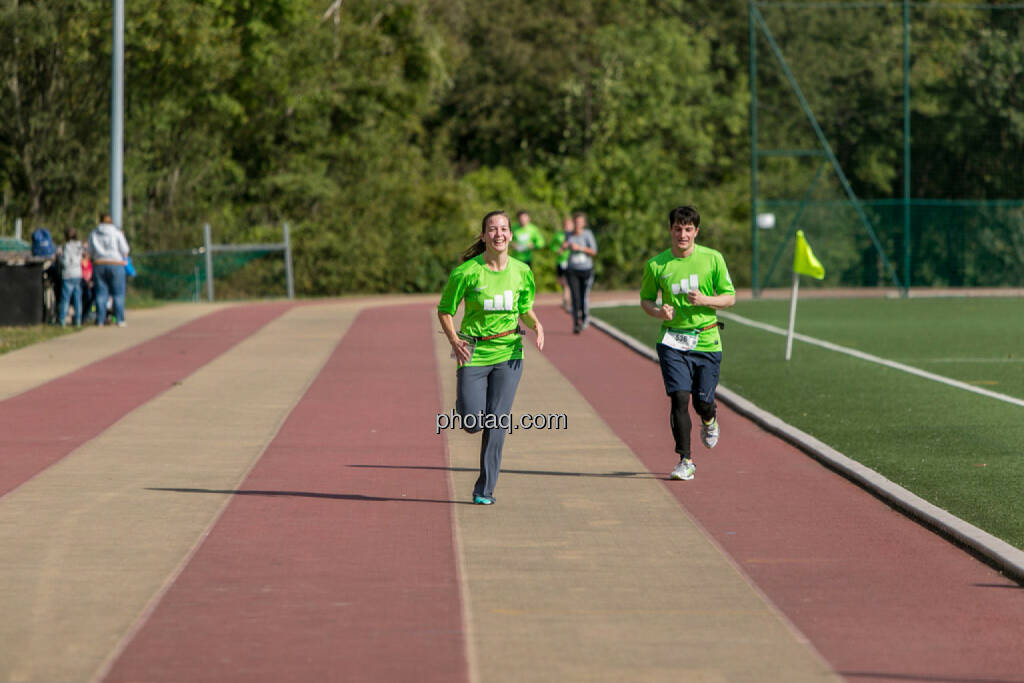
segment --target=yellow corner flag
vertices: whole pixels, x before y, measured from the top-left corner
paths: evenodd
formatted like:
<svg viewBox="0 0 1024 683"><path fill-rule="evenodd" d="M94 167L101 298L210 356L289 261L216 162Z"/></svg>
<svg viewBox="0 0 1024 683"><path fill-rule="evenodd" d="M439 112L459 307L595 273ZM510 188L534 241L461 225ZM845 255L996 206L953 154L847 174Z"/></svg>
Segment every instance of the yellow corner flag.
<svg viewBox="0 0 1024 683"><path fill-rule="evenodd" d="M807 275L820 280L824 278L825 274L825 270L823 266L813 253L806 239L802 230L798 230L796 234L797 239L795 250L793 268L794 272Z"/></svg>

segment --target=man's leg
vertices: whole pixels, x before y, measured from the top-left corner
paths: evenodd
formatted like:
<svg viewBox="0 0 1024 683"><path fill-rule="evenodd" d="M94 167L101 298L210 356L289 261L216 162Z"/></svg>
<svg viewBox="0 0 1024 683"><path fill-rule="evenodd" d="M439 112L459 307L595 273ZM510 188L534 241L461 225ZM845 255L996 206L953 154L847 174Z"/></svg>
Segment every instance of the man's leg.
<svg viewBox="0 0 1024 683"><path fill-rule="evenodd" d="M671 402L670 424L675 444L675 450L681 459L691 459L690 438L692 425L689 413L689 392L683 391L677 391L669 394Z"/></svg>
<svg viewBox="0 0 1024 683"><path fill-rule="evenodd" d="M721 352L693 352L694 379L693 388L693 402L695 411L701 419L701 436L703 444L708 448L712 448L717 444L719 435L719 427L716 415L715 391L718 383L721 359Z"/></svg>
<svg viewBox="0 0 1024 683"><path fill-rule="evenodd" d="M125 322L126 271L125 266L113 266L111 269L111 284L113 303L113 310L116 322L119 326Z"/></svg>
<svg viewBox="0 0 1024 683"><path fill-rule="evenodd" d="M670 425L675 443L675 449L680 458L679 463L669 476L673 479L689 480L693 478L694 470L690 449L690 440L691 422L688 410L689 397L693 384L692 371L687 353L674 349L663 344L657 344L657 350L665 388L671 402L670 417Z"/></svg>
<svg viewBox="0 0 1024 683"><path fill-rule="evenodd" d="M107 302L109 294L110 286L109 276L110 272L110 267L106 265L97 265L94 269L94 275L96 290L95 300L96 302L96 325L101 326L104 324L107 312Z"/></svg>

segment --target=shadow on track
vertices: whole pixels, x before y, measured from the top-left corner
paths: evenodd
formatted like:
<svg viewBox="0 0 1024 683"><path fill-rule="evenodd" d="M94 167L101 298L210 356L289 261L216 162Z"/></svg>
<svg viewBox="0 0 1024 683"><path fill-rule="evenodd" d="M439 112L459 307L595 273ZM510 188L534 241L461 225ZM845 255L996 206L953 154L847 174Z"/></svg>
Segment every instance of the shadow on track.
<svg viewBox="0 0 1024 683"><path fill-rule="evenodd" d="M539 475L544 476L615 478L648 479L659 479L666 478L647 472L628 472L624 471L603 473L570 472L560 471L526 470L507 469L501 468L501 474ZM352 464L347 467L366 468L438 470L458 472L477 472L477 468L427 466L384 465L364 464Z"/></svg>
<svg viewBox="0 0 1024 683"><path fill-rule="evenodd" d="M343 500L369 502L389 502L389 501L472 505L473 503L466 501L445 500L399 497L400 498L369 496L358 494L340 494L294 491L246 490L216 490L197 488L178 488L148 487L144 490L183 493L198 493L228 495L286 497L303 497L336 500Z"/></svg>

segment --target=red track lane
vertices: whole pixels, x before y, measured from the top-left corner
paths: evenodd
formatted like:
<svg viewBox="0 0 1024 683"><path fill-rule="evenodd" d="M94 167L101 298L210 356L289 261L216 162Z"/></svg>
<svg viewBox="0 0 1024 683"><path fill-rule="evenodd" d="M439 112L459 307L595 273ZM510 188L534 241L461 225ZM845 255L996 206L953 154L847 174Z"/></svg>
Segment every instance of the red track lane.
<svg viewBox="0 0 1024 683"><path fill-rule="evenodd" d="M0 496L6 494L102 432L126 414L169 388L256 331L292 306L286 302L262 305L234 307L215 312L176 328L158 337L91 364L67 375L0 402L0 451L4 467L0 470Z"/></svg>
<svg viewBox="0 0 1024 683"><path fill-rule="evenodd" d="M839 672L851 681L1024 681L1024 589L784 442L720 405L721 439L715 451L704 450L695 428L693 444L697 475L693 482L664 481L669 490ZM668 406L658 366L593 328L572 336L568 318L555 307L540 310L547 334L546 354L653 473L667 473L676 463L669 427ZM723 362L728 363L728 339Z"/></svg>
<svg viewBox="0 0 1024 683"><path fill-rule="evenodd" d="M446 455L443 439L432 432L439 397L428 305L368 309L360 314L195 555L110 671L107 680L197 682L423 681L456 682L468 680ZM221 495L225 492L192 491L180 495Z"/></svg>

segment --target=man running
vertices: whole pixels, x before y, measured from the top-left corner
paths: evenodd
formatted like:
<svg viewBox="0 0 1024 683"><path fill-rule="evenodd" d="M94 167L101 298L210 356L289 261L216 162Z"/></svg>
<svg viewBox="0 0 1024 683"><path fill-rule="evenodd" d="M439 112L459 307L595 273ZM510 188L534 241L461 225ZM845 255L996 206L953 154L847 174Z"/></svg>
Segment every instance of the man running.
<svg viewBox="0 0 1024 683"><path fill-rule="evenodd" d="M670 474L671 479L692 480L695 472L690 447L691 420L688 412L689 395L693 396L694 410L701 419L701 440L708 449L717 445L720 430L716 417L715 392L718 382L722 348L716 311L735 305L735 291L721 252L695 244L701 219L694 207L682 206L669 211L671 247L646 263L640 293L642 309L648 314L663 321L660 341L657 350L666 392L671 400L670 424L680 462Z"/></svg>
<svg viewBox="0 0 1024 683"><path fill-rule="evenodd" d="M528 265L532 264L533 251L546 247L546 240L540 229L532 223L528 212L520 209L517 214L518 227L514 230L512 247L515 252L514 256Z"/></svg>

